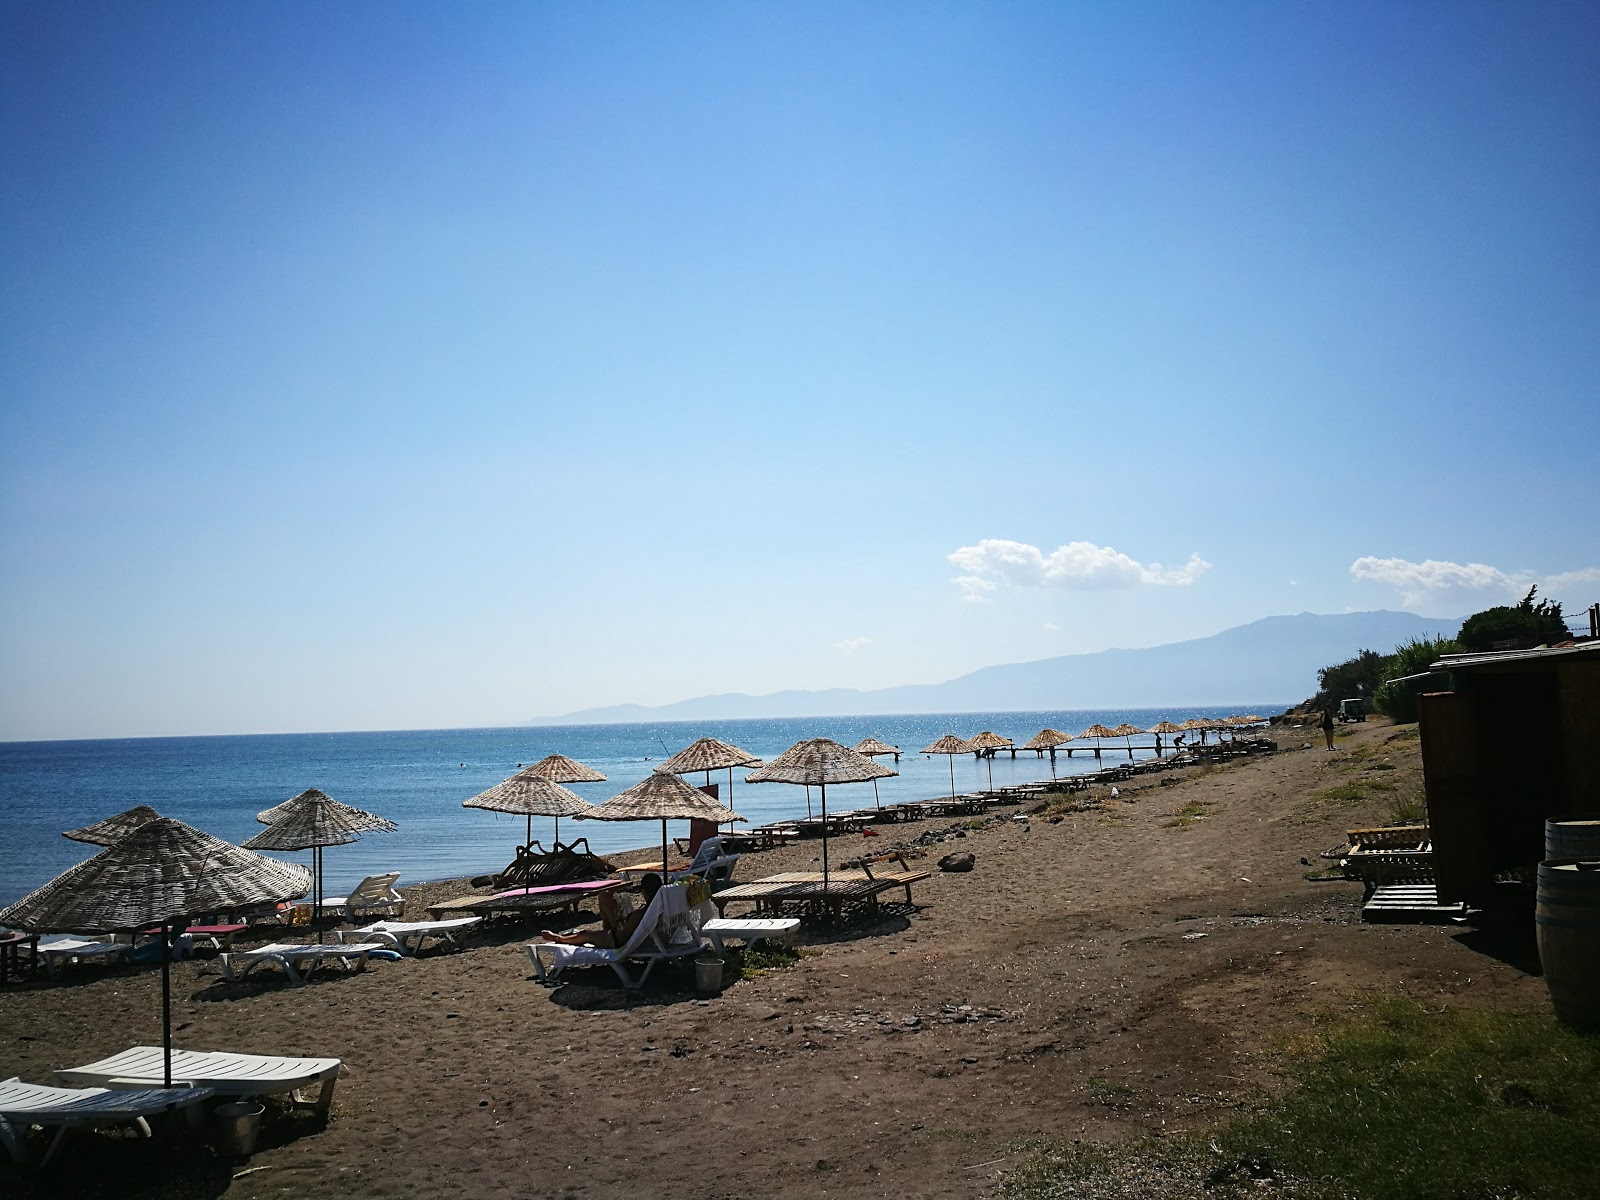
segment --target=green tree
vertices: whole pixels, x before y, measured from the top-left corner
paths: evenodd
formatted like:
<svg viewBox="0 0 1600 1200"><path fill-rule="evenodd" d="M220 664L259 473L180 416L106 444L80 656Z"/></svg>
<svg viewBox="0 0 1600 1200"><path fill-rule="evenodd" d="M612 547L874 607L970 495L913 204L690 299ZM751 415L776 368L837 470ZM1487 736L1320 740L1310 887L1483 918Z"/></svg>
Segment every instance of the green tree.
<svg viewBox="0 0 1600 1200"><path fill-rule="evenodd" d="M1390 659L1388 677L1375 692L1374 707L1397 722L1417 721L1417 697L1431 687L1438 688L1439 684L1423 679L1396 682L1426 671L1442 655L1459 652L1460 646L1455 640L1440 637L1435 639L1414 638L1398 646Z"/></svg>
<svg viewBox="0 0 1600 1200"><path fill-rule="evenodd" d="M1371 699L1378 688L1389 676L1391 656L1364 649L1356 656L1343 662L1320 669L1318 673L1319 691L1311 703L1314 708L1335 708L1340 700L1348 698Z"/></svg>
<svg viewBox="0 0 1600 1200"><path fill-rule="evenodd" d="M1490 652L1500 643L1513 643L1512 648L1522 648L1552 641L1564 640L1570 636L1559 602L1537 600L1537 587L1531 587L1527 595L1516 606L1497 606L1471 615L1464 622L1456 638L1462 650L1474 652Z"/></svg>

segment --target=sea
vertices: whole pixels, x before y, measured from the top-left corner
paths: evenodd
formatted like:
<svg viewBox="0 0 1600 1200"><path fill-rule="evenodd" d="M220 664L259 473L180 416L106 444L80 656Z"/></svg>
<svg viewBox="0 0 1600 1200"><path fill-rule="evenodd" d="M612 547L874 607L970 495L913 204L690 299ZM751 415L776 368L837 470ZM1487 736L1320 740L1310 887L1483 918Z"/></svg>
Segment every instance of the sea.
<svg viewBox="0 0 1600 1200"><path fill-rule="evenodd" d="M1281 702L1250 707L892 715L400 731L217 736L0 743L0 907L10 904L100 850L61 835L142 803L234 843L261 831L254 814L314 786L338 800L394 820L397 832L372 834L323 852L326 892L341 895L369 874L399 870L402 885L494 872L508 864L526 832L526 818L463 808L462 802L551 753L563 753L606 774L607 782L569 785L585 799L597 804L645 777L662 760L702 736L717 737L768 761L799 740L825 736L851 746L868 735L903 749L896 776L877 781L876 796L884 803L924 799L950 792L952 765L956 791L1026 782L1097 769L1092 743L1074 742L1072 757L1060 750L1053 765L1030 751L1001 752L992 760L917 754L947 732L966 738L988 729L1022 743L1046 726L1074 733L1095 724L1150 726L1162 721L1282 710ZM746 784L738 769L713 773L724 799L753 825L806 815L816 790L786 784ZM598 854L652 845L660 824L562 820L562 841L584 836ZM830 812L874 805L874 785L866 783L829 788ZM1130 752L1122 741L1107 741L1101 763L1126 762ZM533 837L548 846L553 823L534 817ZM1135 757L1149 757L1151 738L1132 738ZM310 865L309 853L279 856ZM687 833L687 823L672 823L671 832Z"/></svg>

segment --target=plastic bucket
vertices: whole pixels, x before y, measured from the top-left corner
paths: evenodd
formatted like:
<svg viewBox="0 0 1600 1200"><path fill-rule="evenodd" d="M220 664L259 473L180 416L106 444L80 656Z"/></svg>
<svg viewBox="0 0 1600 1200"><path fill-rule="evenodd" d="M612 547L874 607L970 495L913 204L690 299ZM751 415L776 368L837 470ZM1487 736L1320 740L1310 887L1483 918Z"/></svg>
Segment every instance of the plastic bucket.
<svg viewBox="0 0 1600 1200"><path fill-rule="evenodd" d="M1543 863L1538 867L1536 930L1541 965L1557 1016L1565 1024L1578 1029L1600 1029L1600 862Z"/></svg>
<svg viewBox="0 0 1600 1200"><path fill-rule="evenodd" d="M264 1110L264 1105L251 1101L221 1104L212 1111L212 1139L217 1152L226 1158L247 1159L254 1153L260 1123Z"/></svg>
<svg viewBox="0 0 1600 1200"><path fill-rule="evenodd" d="M695 960L696 991L708 995L721 991L724 961L720 959L702 959Z"/></svg>

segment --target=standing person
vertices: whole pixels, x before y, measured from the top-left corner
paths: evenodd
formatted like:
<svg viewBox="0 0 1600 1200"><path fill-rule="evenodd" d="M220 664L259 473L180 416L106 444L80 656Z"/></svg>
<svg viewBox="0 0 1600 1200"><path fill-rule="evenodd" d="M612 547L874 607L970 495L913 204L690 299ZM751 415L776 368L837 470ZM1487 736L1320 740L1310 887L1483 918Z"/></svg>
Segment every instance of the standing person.
<svg viewBox="0 0 1600 1200"><path fill-rule="evenodd" d="M1326 740L1326 748L1329 752L1334 750L1334 736L1335 724L1331 709L1324 709L1322 714L1321 727Z"/></svg>

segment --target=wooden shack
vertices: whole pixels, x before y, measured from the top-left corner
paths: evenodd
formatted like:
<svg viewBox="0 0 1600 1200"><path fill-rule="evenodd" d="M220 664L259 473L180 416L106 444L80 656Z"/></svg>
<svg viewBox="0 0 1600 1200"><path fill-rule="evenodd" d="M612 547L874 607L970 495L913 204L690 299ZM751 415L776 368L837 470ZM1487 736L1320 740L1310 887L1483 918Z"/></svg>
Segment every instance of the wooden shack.
<svg viewBox="0 0 1600 1200"><path fill-rule="evenodd" d="M1419 697L1420 735L1439 902L1489 907L1503 891L1495 880L1527 875L1543 857L1544 823L1548 817L1560 820L1600 819L1600 640L1527 650L1444 656L1431 669L1444 688Z"/></svg>

